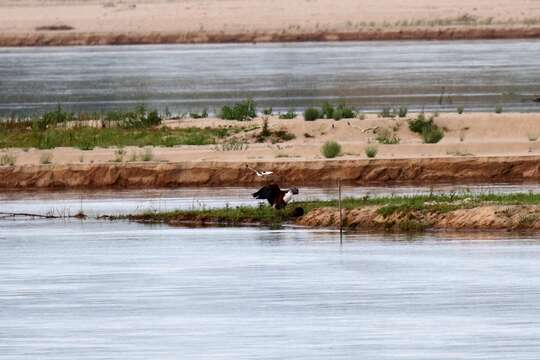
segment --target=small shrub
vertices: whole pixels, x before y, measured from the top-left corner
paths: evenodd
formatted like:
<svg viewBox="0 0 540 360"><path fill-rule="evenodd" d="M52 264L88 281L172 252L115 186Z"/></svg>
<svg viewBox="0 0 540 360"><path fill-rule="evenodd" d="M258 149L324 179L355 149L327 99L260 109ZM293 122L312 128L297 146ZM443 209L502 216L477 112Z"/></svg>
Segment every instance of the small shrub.
<svg viewBox="0 0 540 360"><path fill-rule="evenodd" d="M378 149L374 146L370 145L365 148L365 153L368 158L374 158L376 155L378 151Z"/></svg>
<svg viewBox="0 0 540 360"><path fill-rule="evenodd" d="M267 115L271 116L273 112L273 111L272 107L267 108L263 109L262 113L264 114L262 115Z"/></svg>
<svg viewBox="0 0 540 360"><path fill-rule="evenodd" d="M397 110L398 117L402 118L406 117L406 116L408 112L408 108L405 106L400 106Z"/></svg>
<svg viewBox="0 0 540 360"><path fill-rule="evenodd" d="M200 113L194 112L190 112L190 117L194 119L206 118L208 117L208 113L207 109L205 109Z"/></svg>
<svg viewBox="0 0 540 360"><path fill-rule="evenodd" d="M232 106L227 105L222 107L219 117L226 120L234 120L245 121L256 117L256 105L254 101L250 99L248 99L242 102L237 103Z"/></svg>
<svg viewBox="0 0 540 360"><path fill-rule="evenodd" d="M444 133L442 129L441 129L435 125L432 126L428 128L425 128L422 132L422 136L424 144L425 143L437 143L444 137Z"/></svg>
<svg viewBox="0 0 540 360"><path fill-rule="evenodd" d="M433 118L426 120L425 114L424 113L420 113L415 120L413 120L409 121L409 129L413 132L421 134L423 132L424 128L431 127L433 124Z"/></svg>
<svg viewBox="0 0 540 360"><path fill-rule="evenodd" d="M261 130L260 137L267 137L271 135L271 133L268 127L268 119L264 117L262 129Z"/></svg>
<svg viewBox="0 0 540 360"><path fill-rule="evenodd" d="M336 120L341 120L343 117L343 111L340 109L334 109L333 114L333 119Z"/></svg>
<svg viewBox="0 0 540 360"><path fill-rule="evenodd" d="M335 111L339 111L339 117L341 118L350 119L348 118L353 118L356 116L356 112L353 108L349 107L347 107L345 103L343 103L338 105ZM336 115L334 114L333 118L336 119Z"/></svg>
<svg viewBox="0 0 540 360"><path fill-rule="evenodd" d="M286 113L282 114L279 115L279 119L292 119L296 118L297 115L294 109L289 109Z"/></svg>
<svg viewBox="0 0 540 360"><path fill-rule="evenodd" d="M499 114L503 112L503 107L501 106L497 106L495 109L495 113Z"/></svg>
<svg viewBox="0 0 540 360"><path fill-rule="evenodd" d="M538 139L539 135L536 133L528 133L527 136L528 136L528 140L532 142L536 141Z"/></svg>
<svg viewBox="0 0 540 360"><path fill-rule="evenodd" d="M307 108L304 112L304 120L307 121L313 121L318 119L322 117L322 116L319 110L315 108Z"/></svg>
<svg viewBox="0 0 540 360"><path fill-rule="evenodd" d="M109 123L116 123L118 127L127 128L146 128L156 126L161 124L161 118L156 110L148 111L144 105L139 105L132 111L112 111L108 112L105 116L105 121Z"/></svg>
<svg viewBox="0 0 540 360"><path fill-rule="evenodd" d="M46 112L41 119L37 120L37 126L39 130L44 130L48 127L54 127L61 123L65 123L74 120L74 116L73 113L64 111L60 105L58 105L55 111Z"/></svg>
<svg viewBox="0 0 540 360"><path fill-rule="evenodd" d="M376 133L377 136L376 139L379 143L384 144L399 144L400 140L400 139L391 129L387 128L380 128Z"/></svg>
<svg viewBox="0 0 540 360"><path fill-rule="evenodd" d="M325 158L334 158L340 154L341 152L341 145L338 143L334 141L326 141L321 148L321 152Z"/></svg>
<svg viewBox="0 0 540 360"><path fill-rule="evenodd" d="M248 149L248 144L247 144L243 141L239 140L235 138L231 138L218 146L216 148L217 151L244 151Z"/></svg>
<svg viewBox="0 0 540 360"><path fill-rule="evenodd" d="M326 118L327 119L332 119L334 115L334 109L333 105L328 102L324 102L321 107L321 111L322 117Z"/></svg>
<svg viewBox="0 0 540 360"><path fill-rule="evenodd" d="M457 108L457 113L459 114L463 114L464 110L464 108L465 107L461 106Z"/></svg>
<svg viewBox="0 0 540 360"><path fill-rule="evenodd" d="M363 113L359 113L358 112L357 117L359 120L364 120L366 117L367 116Z"/></svg>
<svg viewBox="0 0 540 360"><path fill-rule="evenodd" d="M395 117L395 113L394 112L390 107L386 107L382 109L382 110L378 115L379 117L386 118L393 118Z"/></svg>
<svg viewBox="0 0 540 360"><path fill-rule="evenodd" d="M284 141L289 141L295 139L296 137L295 135L285 130L278 130L274 132L274 136L278 139Z"/></svg>

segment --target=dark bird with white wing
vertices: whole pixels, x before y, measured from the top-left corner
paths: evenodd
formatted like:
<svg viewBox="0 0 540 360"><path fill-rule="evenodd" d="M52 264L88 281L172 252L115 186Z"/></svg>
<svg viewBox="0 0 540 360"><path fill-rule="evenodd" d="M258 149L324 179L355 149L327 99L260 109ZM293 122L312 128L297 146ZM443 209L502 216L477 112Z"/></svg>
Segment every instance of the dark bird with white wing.
<svg viewBox="0 0 540 360"><path fill-rule="evenodd" d="M274 183L263 187L256 192L252 194L254 198L259 199L264 199L268 201L273 208L279 209L283 209L289 203L293 196L298 194L299 192L296 187L292 187L287 190L281 190L278 185Z"/></svg>

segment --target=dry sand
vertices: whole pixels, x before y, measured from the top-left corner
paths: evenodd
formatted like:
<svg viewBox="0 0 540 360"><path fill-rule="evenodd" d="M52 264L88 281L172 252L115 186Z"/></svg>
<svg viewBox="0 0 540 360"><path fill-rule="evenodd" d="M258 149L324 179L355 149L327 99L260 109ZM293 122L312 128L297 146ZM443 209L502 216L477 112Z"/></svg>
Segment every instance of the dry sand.
<svg viewBox="0 0 540 360"><path fill-rule="evenodd" d="M227 185L260 182L245 168L246 164L276 171L281 176L280 181L294 180L303 183L322 183L332 181L339 177L354 182L409 181L441 182L467 180L472 181L540 181L540 113L528 114L459 114L443 113L434 122L446 131L444 138L438 144L423 144L420 136L410 131L406 119L382 119L370 114L366 119L322 120L307 122L300 118L292 120L281 120L275 117L269 119L270 131L284 130L296 135L295 139L281 143L257 143L255 137L261 130L262 118L244 122L209 119L166 120L165 125L173 127L242 127L246 129L233 136L237 141L246 144L240 149L227 151L223 144L203 146L179 146L171 148L154 148L149 150L128 146L119 160L116 148L85 150L58 148L53 150L11 149L0 151L0 155L9 154L17 160L15 166L1 166L0 187L99 186L125 186ZM320 152L321 146L327 140L337 140L343 147L341 156L333 160L325 159ZM388 128L399 137L401 143L393 145L378 145L376 132ZM379 149L375 160L366 158L365 149L370 143ZM140 162L140 155L150 150L154 158L148 162ZM40 165L45 155L50 159L52 165Z"/></svg>
<svg viewBox="0 0 540 360"><path fill-rule="evenodd" d="M338 159L347 160L366 159L365 148L370 144L378 148L377 159L409 159L443 157L540 156L540 113L476 113L472 114L442 113L435 119L435 123L446 131L444 137L438 144L423 144L420 136L410 131L408 127L408 119L414 118L417 114L409 114L408 118L382 119L371 113L364 119L345 119L338 121L324 119L308 122L299 117L292 120L282 120L275 117L269 118L269 127L271 131L284 130L296 135L294 140L273 144L268 141L264 143L257 143L255 137L261 130L263 119L259 118L246 122L230 121L213 118L203 119L165 120L164 125L172 127L242 127L246 129L233 136L240 142L246 143L242 150L224 151L223 145L189 146L179 146L172 148L153 148L152 152L155 161L165 162L206 161L256 162L263 161L301 161L324 160L320 150L322 144L329 140L338 141L342 146L342 154ZM67 148L58 148L53 150L22 149L2 150L0 154L8 152L17 158L17 164L38 164L44 153L49 153L54 164L106 163L113 162L117 156L114 148L104 149L100 148L89 151ZM382 145L377 142L377 132L383 129L394 130L401 142L396 145ZM146 150L135 147L125 147L123 161L128 162L136 155L141 156Z"/></svg>
<svg viewBox="0 0 540 360"><path fill-rule="evenodd" d="M540 2L533 0L441 0L437 1L427 0L303 0L299 1L281 0L182 0L176 1L154 0L140 1L90 0L82 1L44 0L5 0L0 3L0 45L96 44L192 42L258 41L389 39L415 39L534 37L540 36ZM65 25L74 29L66 31L37 31L38 27ZM473 20L468 22L448 21L457 18Z"/></svg>

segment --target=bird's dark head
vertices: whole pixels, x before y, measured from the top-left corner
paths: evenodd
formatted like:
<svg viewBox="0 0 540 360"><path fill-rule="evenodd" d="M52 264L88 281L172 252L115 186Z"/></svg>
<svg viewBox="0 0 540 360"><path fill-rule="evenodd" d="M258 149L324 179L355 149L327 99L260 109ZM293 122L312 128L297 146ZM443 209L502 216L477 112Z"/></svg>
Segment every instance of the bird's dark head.
<svg viewBox="0 0 540 360"><path fill-rule="evenodd" d="M294 187L292 187L288 190L291 191L292 194L297 195L299 192L298 188L293 186Z"/></svg>

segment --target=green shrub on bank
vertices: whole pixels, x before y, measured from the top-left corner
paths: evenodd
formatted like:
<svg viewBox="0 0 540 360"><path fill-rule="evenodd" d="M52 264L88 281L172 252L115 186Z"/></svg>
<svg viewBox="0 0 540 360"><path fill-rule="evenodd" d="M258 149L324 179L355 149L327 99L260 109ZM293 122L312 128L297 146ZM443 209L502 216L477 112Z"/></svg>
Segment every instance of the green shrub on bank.
<svg viewBox="0 0 540 360"><path fill-rule="evenodd" d="M144 105L139 105L134 110L126 111L110 111L105 114L105 123L109 126L116 126L124 128L146 128L160 125L162 120L157 111L157 110L148 111Z"/></svg>
<svg viewBox="0 0 540 360"><path fill-rule="evenodd" d="M340 154L341 152L341 145L338 143L334 141L326 141L321 148L321 152L325 158L334 158Z"/></svg>
<svg viewBox="0 0 540 360"><path fill-rule="evenodd" d="M378 149L374 146L370 145L365 148L365 153L368 158L374 158L376 155L378 151Z"/></svg>
<svg viewBox="0 0 540 360"><path fill-rule="evenodd" d="M236 120L243 121L251 119L257 117L256 110L256 105L254 101L250 99L235 104L231 106L226 105L222 107L219 117L226 120Z"/></svg>
<svg viewBox="0 0 540 360"><path fill-rule="evenodd" d="M89 150L96 147L125 146L147 146L204 145L216 143L218 139L225 137L229 134L229 130L224 128L184 128L180 129L160 128L146 128L138 129L114 127L109 128L79 127L72 128L49 128L44 131L24 130L0 130L0 148L27 148L50 149L58 147L74 147L83 150Z"/></svg>
<svg viewBox="0 0 540 360"><path fill-rule="evenodd" d="M286 113L282 114L279 115L279 119L292 119L296 118L297 115L294 109L289 109Z"/></svg>
<svg viewBox="0 0 540 360"><path fill-rule="evenodd" d="M409 129L413 132L417 133L421 135L424 143L438 143L444 136L444 131L440 128L434 123L434 116L432 116L428 119L426 119L425 115L426 114L422 113L417 116L418 117L414 120L409 121Z"/></svg>
<svg viewBox="0 0 540 360"><path fill-rule="evenodd" d="M322 104L320 109L313 107L309 108L304 111L304 116L305 120L310 121L323 118L328 119L340 120L346 118L352 118L356 117L356 112L353 108L349 107L344 103L340 103L335 107L328 102Z"/></svg>
<svg viewBox="0 0 540 360"><path fill-rule="evenodd" d="M316 108L307 108L304 112L304 119L307 121L313 121L318 119L321 118L321 114L319 110Z"/></svg>
<svg viewBox="0 0 540 360"><path fill-rule="evenodd" d="M200 113L194 112L190 112L189 114L191 118L196 119L206 118L208 117L208 113L207 109L202 109L204 110Z"/></svg>
<svg viewBox="0 0 540 360"><path fill-rule="evenodd" d="M444 133L443 130L436 126L432 126L431 128L424 129L422 133L423 142L426 143L437 143L444 137Z"/></svg>

